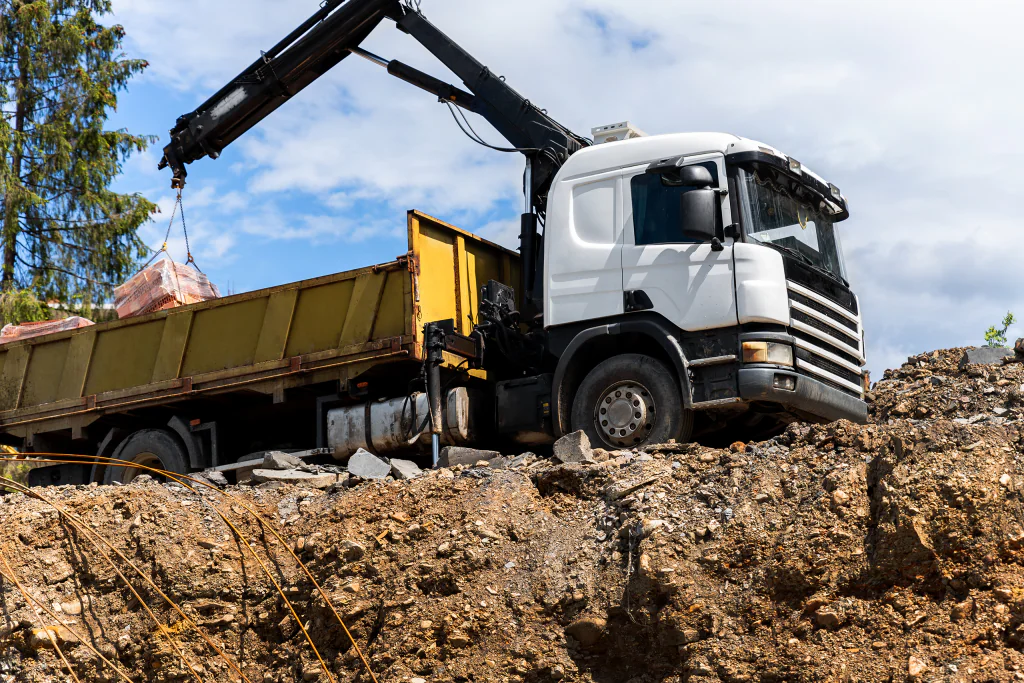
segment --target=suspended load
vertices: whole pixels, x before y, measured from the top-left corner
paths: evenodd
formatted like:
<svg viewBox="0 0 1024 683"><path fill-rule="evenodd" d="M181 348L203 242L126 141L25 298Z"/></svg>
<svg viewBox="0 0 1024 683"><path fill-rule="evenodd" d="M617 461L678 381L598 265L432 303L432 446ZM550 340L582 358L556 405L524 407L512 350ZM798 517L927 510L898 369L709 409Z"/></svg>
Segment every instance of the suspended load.
<svg viewBox="0 0 1024 683"><path fill-rule="evenodd" d="M93 322L83 317L74 316L69 318L38 322L24 323L19 325L11 324L4 326L0 332L0 344L6 343L53 333L76 329L93 325Z"/></svg>
<svg viewBox="0 0 1024 683"><path fill-rule="evenodd" d="M114 290L115 300L114 305L120 319L141 315L218 298L220 294L216 286L210 282L206 275L187 264L177 263L168 258L163 258L145 268L126 282Z"/></svg>

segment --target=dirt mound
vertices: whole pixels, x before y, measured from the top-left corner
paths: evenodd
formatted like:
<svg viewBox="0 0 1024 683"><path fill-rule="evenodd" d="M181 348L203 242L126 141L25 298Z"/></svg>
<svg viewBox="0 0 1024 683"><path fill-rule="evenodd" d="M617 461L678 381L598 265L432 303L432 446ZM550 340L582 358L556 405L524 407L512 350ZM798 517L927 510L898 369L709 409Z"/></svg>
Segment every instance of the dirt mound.
<svg viewBox="0 0 1024 683"><path fill-rule="evenodd" d="M329 604L339 613L379 681L592 681L601 683L787 681L1024 681L1024 530L1022 436L1014 391L1024 380L1021 365L959 367L960 351L918 356L877 384L872 425L794 426L773 440L718 449L670 444L639 451L598 454L598 462L563 465L523 458L507 469L456 466L409 481L369 483L320 491L270 484L229 489L236 501L149 481L122 487L62 488L43 492L82 521L79 529L49 504L17 494L3 498L0 612L0 680L39 681L65 677L51 634L81 680L120 680L112 668L79 641L84 640L136 681L229 680L272 681L329 680L299 627L300 620L335 681L371 680ZM107 539L182 609L179 615L116 556L111 560L137 588L140 603L95 548L89 530ZM302 558L328 598L321 597L283 546L255 522L246 505L259 511ZM36 614L10 579L15 578L49 613ZM202 640L191 620L225 653L230 665ZM222 513L242 532L242 540L218 515ZM168 628L162 634L142 603ZM273 582L294 605L297 622Z"/></svg>

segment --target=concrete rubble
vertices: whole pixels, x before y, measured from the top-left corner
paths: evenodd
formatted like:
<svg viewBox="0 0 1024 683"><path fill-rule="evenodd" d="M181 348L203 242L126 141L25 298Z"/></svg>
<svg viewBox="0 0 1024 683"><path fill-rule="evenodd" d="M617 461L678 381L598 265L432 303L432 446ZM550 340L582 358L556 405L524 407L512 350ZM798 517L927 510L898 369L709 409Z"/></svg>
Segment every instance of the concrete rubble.
<svg viewBox="0 0 1024 683"><path fill-rule="evenodd" d="M873 387L871 424L794 425L771 439L721 448L668 443L620 452L594 448L570 434L552 457L456 453L464 462L399 481L406 465L364 453L348 465L352 481L323 490L280 482L227 488L231 501L142 477L123 487L58 487L46 493L133 559L217 642L226 643L250 681L328 680L283 601L246 547L274 560L274 574L336 680L369 680L331 609L280 545L264 536L241 503L262 511L320 583L382 683L462 681L632 683L1023 681L1024 666L1024 362L962 365L963 349L916 355ZM16 493L0 499L6 557L29 590L77 631L87 633L136 680L179 681L191 676L141 608L85 539L69 533L51 506ZM6 611L0 614L0 674L31 682L65 678L50 637L60 643L82 680L114 680L66 627L34 611L4 579ZM231 680L233 672L158 601L149 601L207 680ZM203 501L219 505L252 543L241 543Z"/></svg>

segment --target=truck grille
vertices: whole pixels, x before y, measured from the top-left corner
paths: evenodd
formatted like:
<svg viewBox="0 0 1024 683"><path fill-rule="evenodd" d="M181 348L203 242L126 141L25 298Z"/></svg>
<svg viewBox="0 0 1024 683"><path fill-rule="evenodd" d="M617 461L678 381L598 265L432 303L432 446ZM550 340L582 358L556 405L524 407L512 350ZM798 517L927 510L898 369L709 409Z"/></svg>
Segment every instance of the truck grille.
<svg viewBox="0 0 1024 683"><path fill-rule="evenodd" d="M796 367L798 373L813 378L859 398L863 398L862 370L863 356L860 318L842 306L830 301L799 283L789 281L791 332L797 348Z"/></svg>

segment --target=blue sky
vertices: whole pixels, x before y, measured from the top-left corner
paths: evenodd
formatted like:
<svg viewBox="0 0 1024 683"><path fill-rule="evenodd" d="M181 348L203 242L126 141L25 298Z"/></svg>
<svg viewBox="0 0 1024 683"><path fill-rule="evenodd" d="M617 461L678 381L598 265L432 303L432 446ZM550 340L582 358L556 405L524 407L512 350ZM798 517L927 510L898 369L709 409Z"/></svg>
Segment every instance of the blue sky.
<svg viewBox="0 0 1024 683"><path fill-rule="evenodd" d="M1018 133L1024 98L1017 88L1024 47L1016 32L1024 12L1013 3L838 2L790 2L641 0L627 5L609 0L522 0L514 5L466 0L422 0L427 16L554 117L582 134L597 125L629 119L650 134L718 129L767 142L787 152L842 188L851 201L852 217L842 227L848 265L865 314L870 367L877 373L922 350L981 343L983 330L1012 309L1024 315L1019 284L1024 268L1019 215L1024 193L1017 181L1024 143ZM239 292L389 260L405 251L405 210L417 208L512 246L517 232L522 161L475 146L456 128L446 108L363 60L349 59L213 160L190 165L185 204L195 258L224 291ZM155 170L169 128L317 8L317 0L114 0L116 18L127 30L126 51L152 64L122 97L113 125L160 136L160 143L127 164L119 186L159 201L165 212L143 231L149 244L160 245L173 204L168 173ZM410 39L383 25L364 44L368 50L410 63L445 79L449 75ZM495 144L502 139L482 121L476 129ZM178 228L171 245L175 258L185 258Z"/></svg>

